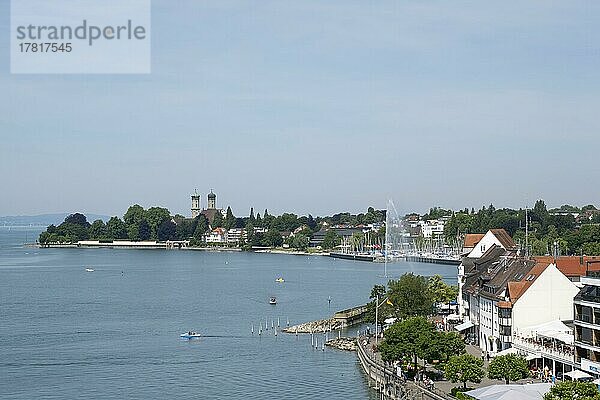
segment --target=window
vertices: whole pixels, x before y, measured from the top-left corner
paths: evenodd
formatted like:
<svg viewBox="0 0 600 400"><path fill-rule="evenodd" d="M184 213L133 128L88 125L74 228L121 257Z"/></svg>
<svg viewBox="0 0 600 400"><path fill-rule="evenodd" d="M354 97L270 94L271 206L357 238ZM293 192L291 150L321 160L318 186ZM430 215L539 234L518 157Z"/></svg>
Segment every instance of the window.
<svg viewBox="0 0 600 400"><path fill-rule="evenodd" d="M579 341L589 344L593 344L592 339L592 330L589 328L584 327L579 330L578 328L579 333L580 333L579 337Z"/></svg>
<svg viewBox="0 0 600 400"><path fill-rule="evenodd" d="M581 308L580 321L591 323L592 323L592 308L587 306L582 306Z"/></svg>
<svg viewBox="0 0 600 400"><path fill-rule="evenodd" d="M500 308L498 312L500 318L511 318L511 309Z"/></svg>
<svg viewBox="0 0 600 400"><path fill-rule="evenodd" d="M590 357L590 351L586 349L578 347L576 349L576 361L580 361L582 359L580 358L589 359Z"/></svg>

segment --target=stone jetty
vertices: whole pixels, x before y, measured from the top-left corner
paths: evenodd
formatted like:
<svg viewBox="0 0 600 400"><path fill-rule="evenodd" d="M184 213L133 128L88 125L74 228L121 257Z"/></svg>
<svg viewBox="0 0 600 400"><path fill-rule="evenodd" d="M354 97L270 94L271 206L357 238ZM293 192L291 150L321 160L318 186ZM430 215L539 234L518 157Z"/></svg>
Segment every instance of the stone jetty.
<svg viewBox="0 0 600 400"><path fill-rule="evenodd" d="M341 337L343 338L338 338L327 341L325 345L336 349L348 351L356 351L357 347L357 339L355 338Z"/></svg>
<svg viewBox="0 0 600 400"><path fill-rule="evenodd" d="M309 333L323 333L335 330L343 329L343 323L339 321L332 318L331 319L319 320L305 323L288 327L282 330L283 332L292 334L296 333L300 333L304 334Z"/></svg>

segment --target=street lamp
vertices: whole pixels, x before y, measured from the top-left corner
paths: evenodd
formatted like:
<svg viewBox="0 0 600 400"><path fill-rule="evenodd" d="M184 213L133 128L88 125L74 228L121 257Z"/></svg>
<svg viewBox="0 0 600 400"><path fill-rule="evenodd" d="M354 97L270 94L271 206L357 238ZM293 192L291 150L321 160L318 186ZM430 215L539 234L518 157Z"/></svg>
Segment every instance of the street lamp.
<svg viewBox="0 0 600 400"><path fill-rule="evenodd" d="M377 345L378 339L378 308L385 303L392 305L392 304L387 296L383 299L381 303L379 303L379 295L377 295L376 298L376 303L375 328L375 345Z"/></svg>

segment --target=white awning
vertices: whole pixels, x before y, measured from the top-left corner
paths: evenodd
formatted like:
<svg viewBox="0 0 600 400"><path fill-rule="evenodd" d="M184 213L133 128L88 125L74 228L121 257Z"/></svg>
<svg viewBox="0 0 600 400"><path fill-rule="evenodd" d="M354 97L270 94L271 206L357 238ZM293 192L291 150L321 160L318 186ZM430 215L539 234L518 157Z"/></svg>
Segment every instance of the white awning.
<svg viewBox="0 0 600 400"><path fill-rule="evenodd" d="M392 324L396 322L397 318L388 318L384 320L384 323L387 324Z"/></svg>
<svg viewBox="0 0 600 400"><path fill-rule="evenodd" d="M527 327L523 329L523 333L527 335L534 336L542 336L544 337L555 338L559 333L572 334L572 329L559 320L553 320L543 324Z"/></svg>
<svg viewBox="0 0 600 400"><path fill-rule="evenodd" d="M554 338L567 344L571 344L570 345L574 343L574 336L573 334L565 333L558 333Z"/></svg>
<svg viewBox="0 0 600 400"><path fill-rule="evenodd" d="M468 329L474 326L474 325L470 320L456 326L455 327L456 330L460 332L461 331Z"/></svg>
<svg viewBox="0 0 600 400"><path fill-rule="evenodd" d="M460 315L456 314L451 314L446 317L446 319L449 321L453 321L460 320L463 318Z"/></svg>
<svg viewBox="0 0 600 400"><path fill-rule="evenodd" d="M541 355L540 355L531 354L526 356L526 360L529 361L540 358L542 358Z"/></svg>
<svg viewBox="0 0 600 400"><path fill-rule="evenodd" d="M511 347L509 348L508 348L496 353L494 356L494 357L498 356L502 356L512 354L518 354L518 350L512 347Z"/></svg>
<svg viewBox="0 0 600 400"><path fill-rule="evenodd" d="M579 370L574 370L563 374L570 377L574 380L584 379L588 378L592 378L592 376L583 371Z"/></svg>
<svg viewBox="0 0 600 400"><path fill-rule="evenodd" d="M549 383L539 383L537 384L529 384L521 385L517 384L503 385L494 385L480 388L468 392L468 395L478 400L513 400L517 399L522 400L539 400L550 390L551 384Z"/></svg>

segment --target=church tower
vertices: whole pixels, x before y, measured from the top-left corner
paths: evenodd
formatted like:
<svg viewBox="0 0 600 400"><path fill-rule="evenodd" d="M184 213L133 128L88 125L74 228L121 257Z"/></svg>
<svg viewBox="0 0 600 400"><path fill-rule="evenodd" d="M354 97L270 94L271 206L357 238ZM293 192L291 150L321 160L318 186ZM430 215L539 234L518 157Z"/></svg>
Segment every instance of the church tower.
<svg viewBox="0 0 600 400"><path fill-rule="evenodd" d="M200 196L195 189L194 194L191 195L191 202L192 200L191 207L191 214L192 218L196 218L200 214L201 210L200 203Z"/></svg>
<svg viewBox="0 0 600 400"><path fill-rule="evenodd" d="M211 192L208 195L208 202L207 209L211 210L212 209L216 209L216 197L211 188Z"/></svg>

